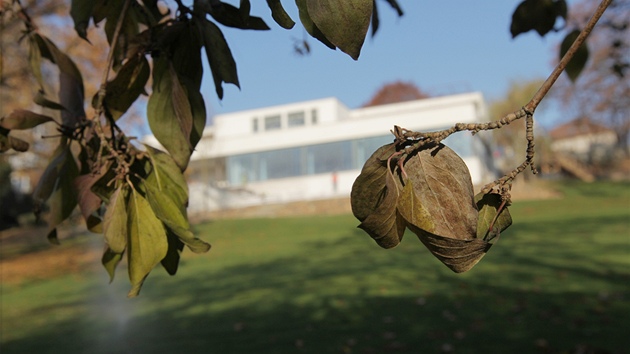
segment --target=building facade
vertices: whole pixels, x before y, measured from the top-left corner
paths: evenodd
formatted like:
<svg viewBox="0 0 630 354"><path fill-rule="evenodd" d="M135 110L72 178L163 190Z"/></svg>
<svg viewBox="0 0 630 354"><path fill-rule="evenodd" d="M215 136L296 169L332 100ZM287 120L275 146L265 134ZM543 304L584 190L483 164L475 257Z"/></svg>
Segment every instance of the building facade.
<svg viewBox="0 0 630 354"><path fill-rule="evenodd" d="M396 125L415 131L429 131L447 128L458 122L465 123L487 121L485 104L481 93L468 93L350 110L335 98L328 98L219 115L214 118L214 126L207 127L191 158L188 175L190 194L189 211L193 213L271 203L334 198L347 196L364 163L377 148L394 140L390 130ZM494 178L493 169L487 146L482 137L473 137L469 132L462 132L448 138L444 143L457 152L467 164L474 184L482 184Z"/></svg>

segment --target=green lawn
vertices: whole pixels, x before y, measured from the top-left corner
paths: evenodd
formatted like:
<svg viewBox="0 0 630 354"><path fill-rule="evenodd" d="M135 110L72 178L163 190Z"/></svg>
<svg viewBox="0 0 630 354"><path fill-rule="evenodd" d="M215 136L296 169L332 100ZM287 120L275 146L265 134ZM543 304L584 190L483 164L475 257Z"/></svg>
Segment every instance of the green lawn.
<svg viewBox="0 0 630 354"><path fill-rule="evenodd" d="M514 222L479 264L466 274L454 274L433 257L412 233L408 233L400 246L391 250L380 249L364 232L356 228L358 222L351 216L274 219L224 220L196 226L198 234L214 246L208 254L196 255L186 252L178 274L172 278L159 268L150 275L139 298L126 299L127 286L124 269L119 270L118 278L109 286L104 269L15 286L5 285L2 290L2 353L437 353L560 353L577 352L628 353L630 349L630 183L566 184L560 186L566 198L515 203L511 209Z"/></svg>

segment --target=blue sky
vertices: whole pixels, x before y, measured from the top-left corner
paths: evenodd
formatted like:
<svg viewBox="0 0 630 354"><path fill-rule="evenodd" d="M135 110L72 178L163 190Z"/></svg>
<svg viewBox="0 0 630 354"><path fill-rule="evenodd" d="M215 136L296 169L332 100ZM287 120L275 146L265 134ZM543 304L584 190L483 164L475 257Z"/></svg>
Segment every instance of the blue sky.
<svg viewBox="0 0 630 354"><path fill-rule="evenodd" d="M211 115L334 96L352 109L361 106L384 84L398 80L412 82L429 94L440 95L476 91L482 92L488 101L501 98L512 81L545 78L552 69L555 49L563 34L548 34L544 39L531 31L513 40L509 32L512 11L520 1L432 1L398 0L406 14L399 19L384 1L379 1L381 25L376 37L367 37L359 60L355 61L339 50L333 51L308 36L313 51L307 56L299 56L293 52L293 41L307 36L299 22L292 30L283 30L272 20L265 1L252 1L252 14L262 17L272 29L268 31L245 31L228 28L222 28L237 63L241 88L240 92L234 85L224 85L225 95L221 102L216 96L210 72L206 70L202 89ZM546 110L550 116L537 116L541 125L548 127L559 119L553 110ZM293 1L283 1L284 6L294 20L298 21L297 10Z"/></svg>

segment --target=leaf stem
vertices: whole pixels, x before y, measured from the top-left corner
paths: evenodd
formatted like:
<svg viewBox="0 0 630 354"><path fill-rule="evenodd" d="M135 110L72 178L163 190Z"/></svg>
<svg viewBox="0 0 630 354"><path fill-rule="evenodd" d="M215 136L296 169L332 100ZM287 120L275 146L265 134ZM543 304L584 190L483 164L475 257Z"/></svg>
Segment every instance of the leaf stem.
<svg viewBox="0 0 630 354"><path fill-rule="evenodd" d="M508 201L506 200L508 199L503 199L502 202L498 208L496 214L490 224L488 230L486 234L486 236L490 235L499 216L505 207Z"/></svg>

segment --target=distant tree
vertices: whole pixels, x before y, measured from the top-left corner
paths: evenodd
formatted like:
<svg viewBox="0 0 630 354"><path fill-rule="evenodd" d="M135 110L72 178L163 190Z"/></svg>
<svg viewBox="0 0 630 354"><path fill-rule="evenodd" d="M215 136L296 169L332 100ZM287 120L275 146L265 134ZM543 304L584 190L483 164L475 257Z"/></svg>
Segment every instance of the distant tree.
<svg viewBox="0 0 630 354"><path fill-rule="evenodd" d="M67 30L72 27L72 21L67 15L70 9L68 0L52 0L46 1L28 0L23 2L23 7L27 10L24 14L37 19L37 30L43 33L54 33L55 42L80 65L87 92L95 92L99 87L98 79L102 73L102 64L107 58L107 43L103 33L95 28L90 29L90 40L92 45L84 45L85 41L72 32ZM0 73L0 116L4 116L18 108L28 107L32 102L34 78L31 69L31 63L24 58L29 58L29 47L24 45L23 41L14 40L23 36L23 19L18 15L14 13L15 9L10 6L10 2L4 2L0 11L2 22L1 34L2 50ZM59 85L55 80L48 80L47 85ZM46 73L52 73L50 68L46 68Z"/></svg>
<svg viewBox="0 0 630 354"><path fill-rule="evenodd" d="M384 85L376 92L368 102L362 106L365 107L388 104L409 101L431 97L429 95L423 92L414 84L410 82L396 81Z"/></svg>

